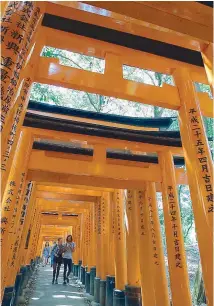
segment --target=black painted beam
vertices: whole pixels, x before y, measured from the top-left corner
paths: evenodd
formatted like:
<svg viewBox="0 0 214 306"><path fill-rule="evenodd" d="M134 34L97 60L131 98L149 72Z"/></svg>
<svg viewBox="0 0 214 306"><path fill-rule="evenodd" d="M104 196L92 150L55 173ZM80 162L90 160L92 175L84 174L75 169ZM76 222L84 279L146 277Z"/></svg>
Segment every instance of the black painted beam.
<svg viewBox="0 0 214 306"><path fill-rule="evenodd" d="M71 147L67 145L57 144L45 141L34 141L33 145L33 149L38 150L42 150L55 152L66 153L82 155L87 156L93 156L93 149L84 148L76 147ZM113 159L131 161L142 162L147 163L158 164L158 157L156 156L146 155L142 155L126 153L117 152L113 150L107 150L106 158ZM174 157L174 164L177 166L182 166L185 164L184 159L183 157Z"/></svg>
<svg viewBox="0 0 214 306"><path fill-rule="evenodd" d="M201 53L196 51L174 45L132 34L123 32L108 28L86 23L79 21L45 13L43 18L42 25L51 28L74 34L91 38L122 46L128 48L145 52L172 59L187 63L198 66L203 67L203 61L201 55Z"/></svg>
<svg viewBox="0 0 214 306"><path fill-rule="evenodd" d="M143 118L123 116L119 116L119 115L99 113L91 111L80 110L72 108L48 104L30 100L28 105L28 109L43 112L53 113L63 115L77 117L90 119L116 123L127 125L147 127L160 128L168 128L176 118L176 117L153 118Z"/></svg>
<svg viewBox="0 0 214 306"><path fill-rule="evenodd" d="M24 126L37 128L58 131L81 134L82 135L87 135L107 138L112 139L117 139L130 141L137 142L162 145L176 147L181 147L182 145L181 140L179 136L179 132L167 131L162 132L158 131L138 131L121 128L115 128L99 125L80 122L69 120L63 120L58 118L54 118L50 117L27 113L24 122Z"/></svg>

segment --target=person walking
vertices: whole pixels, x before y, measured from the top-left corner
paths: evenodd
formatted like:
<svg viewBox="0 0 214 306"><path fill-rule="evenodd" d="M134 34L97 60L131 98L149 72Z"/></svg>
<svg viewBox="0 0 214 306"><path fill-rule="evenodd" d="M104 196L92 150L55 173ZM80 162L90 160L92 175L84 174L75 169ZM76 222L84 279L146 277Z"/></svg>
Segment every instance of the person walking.
<svg viewBox="0 0 214 306"><path fill-rule="evenodd" d="M51 251L51 267L53 267L53 262L55 250L57 246L57 244L54 240L53 245Z"/></svg>
<svg viewBox="0 0 214 306"><path fill-rule="evenodd" d="M64 251L64 247L62 242L62 238L59 238L58 240L58 244L55 245L52 250L53 254L53 275L52 284L58 284L58 278L61 266L63 260L62 255Z"/></svg>
<svg viewBox="0 0 214 306"><path fill-rule="evenodd" d="M66 239L66 243L64 245L63 261L64 263L64 280L63 284L66 285L68 282L69 284L69 276L71 272L72 262L72 254L75 250L75 243L73 242L72 235L68 235ZM67 273L67 269L68 267L68 271Z"/></svg>
<svg viewBox="0 0 214 306"><path fill-rule="evenodd" d="M48 263L48 259L50 255L50 249L49 242L47 242L46 241L45 246L43 250L43 266L47 265Z"/></svg>

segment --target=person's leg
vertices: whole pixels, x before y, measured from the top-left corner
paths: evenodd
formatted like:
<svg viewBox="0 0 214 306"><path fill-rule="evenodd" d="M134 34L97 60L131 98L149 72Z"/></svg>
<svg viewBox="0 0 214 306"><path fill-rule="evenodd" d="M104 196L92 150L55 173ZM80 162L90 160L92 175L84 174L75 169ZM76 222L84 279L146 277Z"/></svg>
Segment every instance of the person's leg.
<svg viewBox="0 0 214 306"><path fill-rule="evenodd" d="M72 260L70 259L68 259L68 269L67 278L67 282L69 282L69 278L68 278L71 272L71 270Z"/></svg>
<svg viewBox="0 0 214 306"><path fill-rule="evenodd" d="M58 278L61 266L61 262L58 262L57 265L56 280L55 283L59 284L58 283Z"/></svg>
<svg viewBox="0 0 214 306"><path fill-rule="evenodd" d="M66 276L68 261L68 259L64 258L64 276L63 274L64 278L64 284L66 284Z"/></svg>
<svg viewBox="0 0 214 306"><path fill-rule="evenodd" d="M53 264L53 276L52 285L54 283L56 274L57 263L54 261Z"/></svg>

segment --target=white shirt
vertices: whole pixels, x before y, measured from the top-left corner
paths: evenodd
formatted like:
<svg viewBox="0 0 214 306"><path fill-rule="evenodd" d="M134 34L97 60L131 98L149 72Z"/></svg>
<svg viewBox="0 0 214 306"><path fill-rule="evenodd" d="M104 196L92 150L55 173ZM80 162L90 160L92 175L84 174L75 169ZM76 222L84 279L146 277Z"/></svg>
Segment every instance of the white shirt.
<svg viewBox="0 0 214 306"><path fill-rule="evenodd" d="M64 252L63 257L63 258L70 259L72 259L72 248L76 247L75 246L75 243L73 242L69 243L64 244L64 247L69 248Z"/></svg>

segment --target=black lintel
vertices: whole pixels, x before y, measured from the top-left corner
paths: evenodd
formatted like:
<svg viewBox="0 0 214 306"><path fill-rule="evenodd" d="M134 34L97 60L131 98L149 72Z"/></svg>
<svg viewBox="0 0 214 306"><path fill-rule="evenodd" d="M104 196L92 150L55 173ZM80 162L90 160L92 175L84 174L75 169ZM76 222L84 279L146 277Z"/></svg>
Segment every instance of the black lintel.
<svg viewBox="0 0 214 306"><path fill-rule="evenodd" d="M45 103L30 100L28 105L28 109L37 111L44 112L59 114L69 116L84 118L109 122L117 123L127 125L147 127L160 128L168 128L176 118L176 117L153 118L143 118L124 116L109 114L99 113L91 111L81 110L62 106L52 105Z"/></svg>
<svg viewBox="0 0 214 306"><path fill-rule="evenodd" d="M179 136L179 132L169 131L140 131L111 127L74 121L55 118L33 114L27 113L24 122L24 126L50 130L60 131L85 135L109 138L110 139L116 139L153 144L168 146L177 147L182 147L181 140Z"/></svg>
<svg viewBox="0 0 214 306"><path fill-rule="evenodd" d="M137 50L153 54L164 57L183 62L202 67L204 67L202 57L200 52L170 44L148 38L127 33L108 28L87 23L79 21L45 13L42 21L42 25L48 27L66 32L73 33L77 35L83 36L103 41L110 43Z"/></svg>
<svg viewBox="0 0 214 306"><path fill-rule="evenodd" d="M54 144L47 141L34 141L33 145L33 149L38 150L53 151L51 152L67 153L80 155L89 156L93 156L93 149L77 147L71 147L67 145L63 144ZM113 150L108 149L107 152L106 157L110 159L113 159L131 161L142 162L147 163L158 164L158 157L156 156L147 155L143 155L128 153L117 152ZM182 166L185 164L184 159L183 157L174 157L174 164L177 166Z"/></svg>

